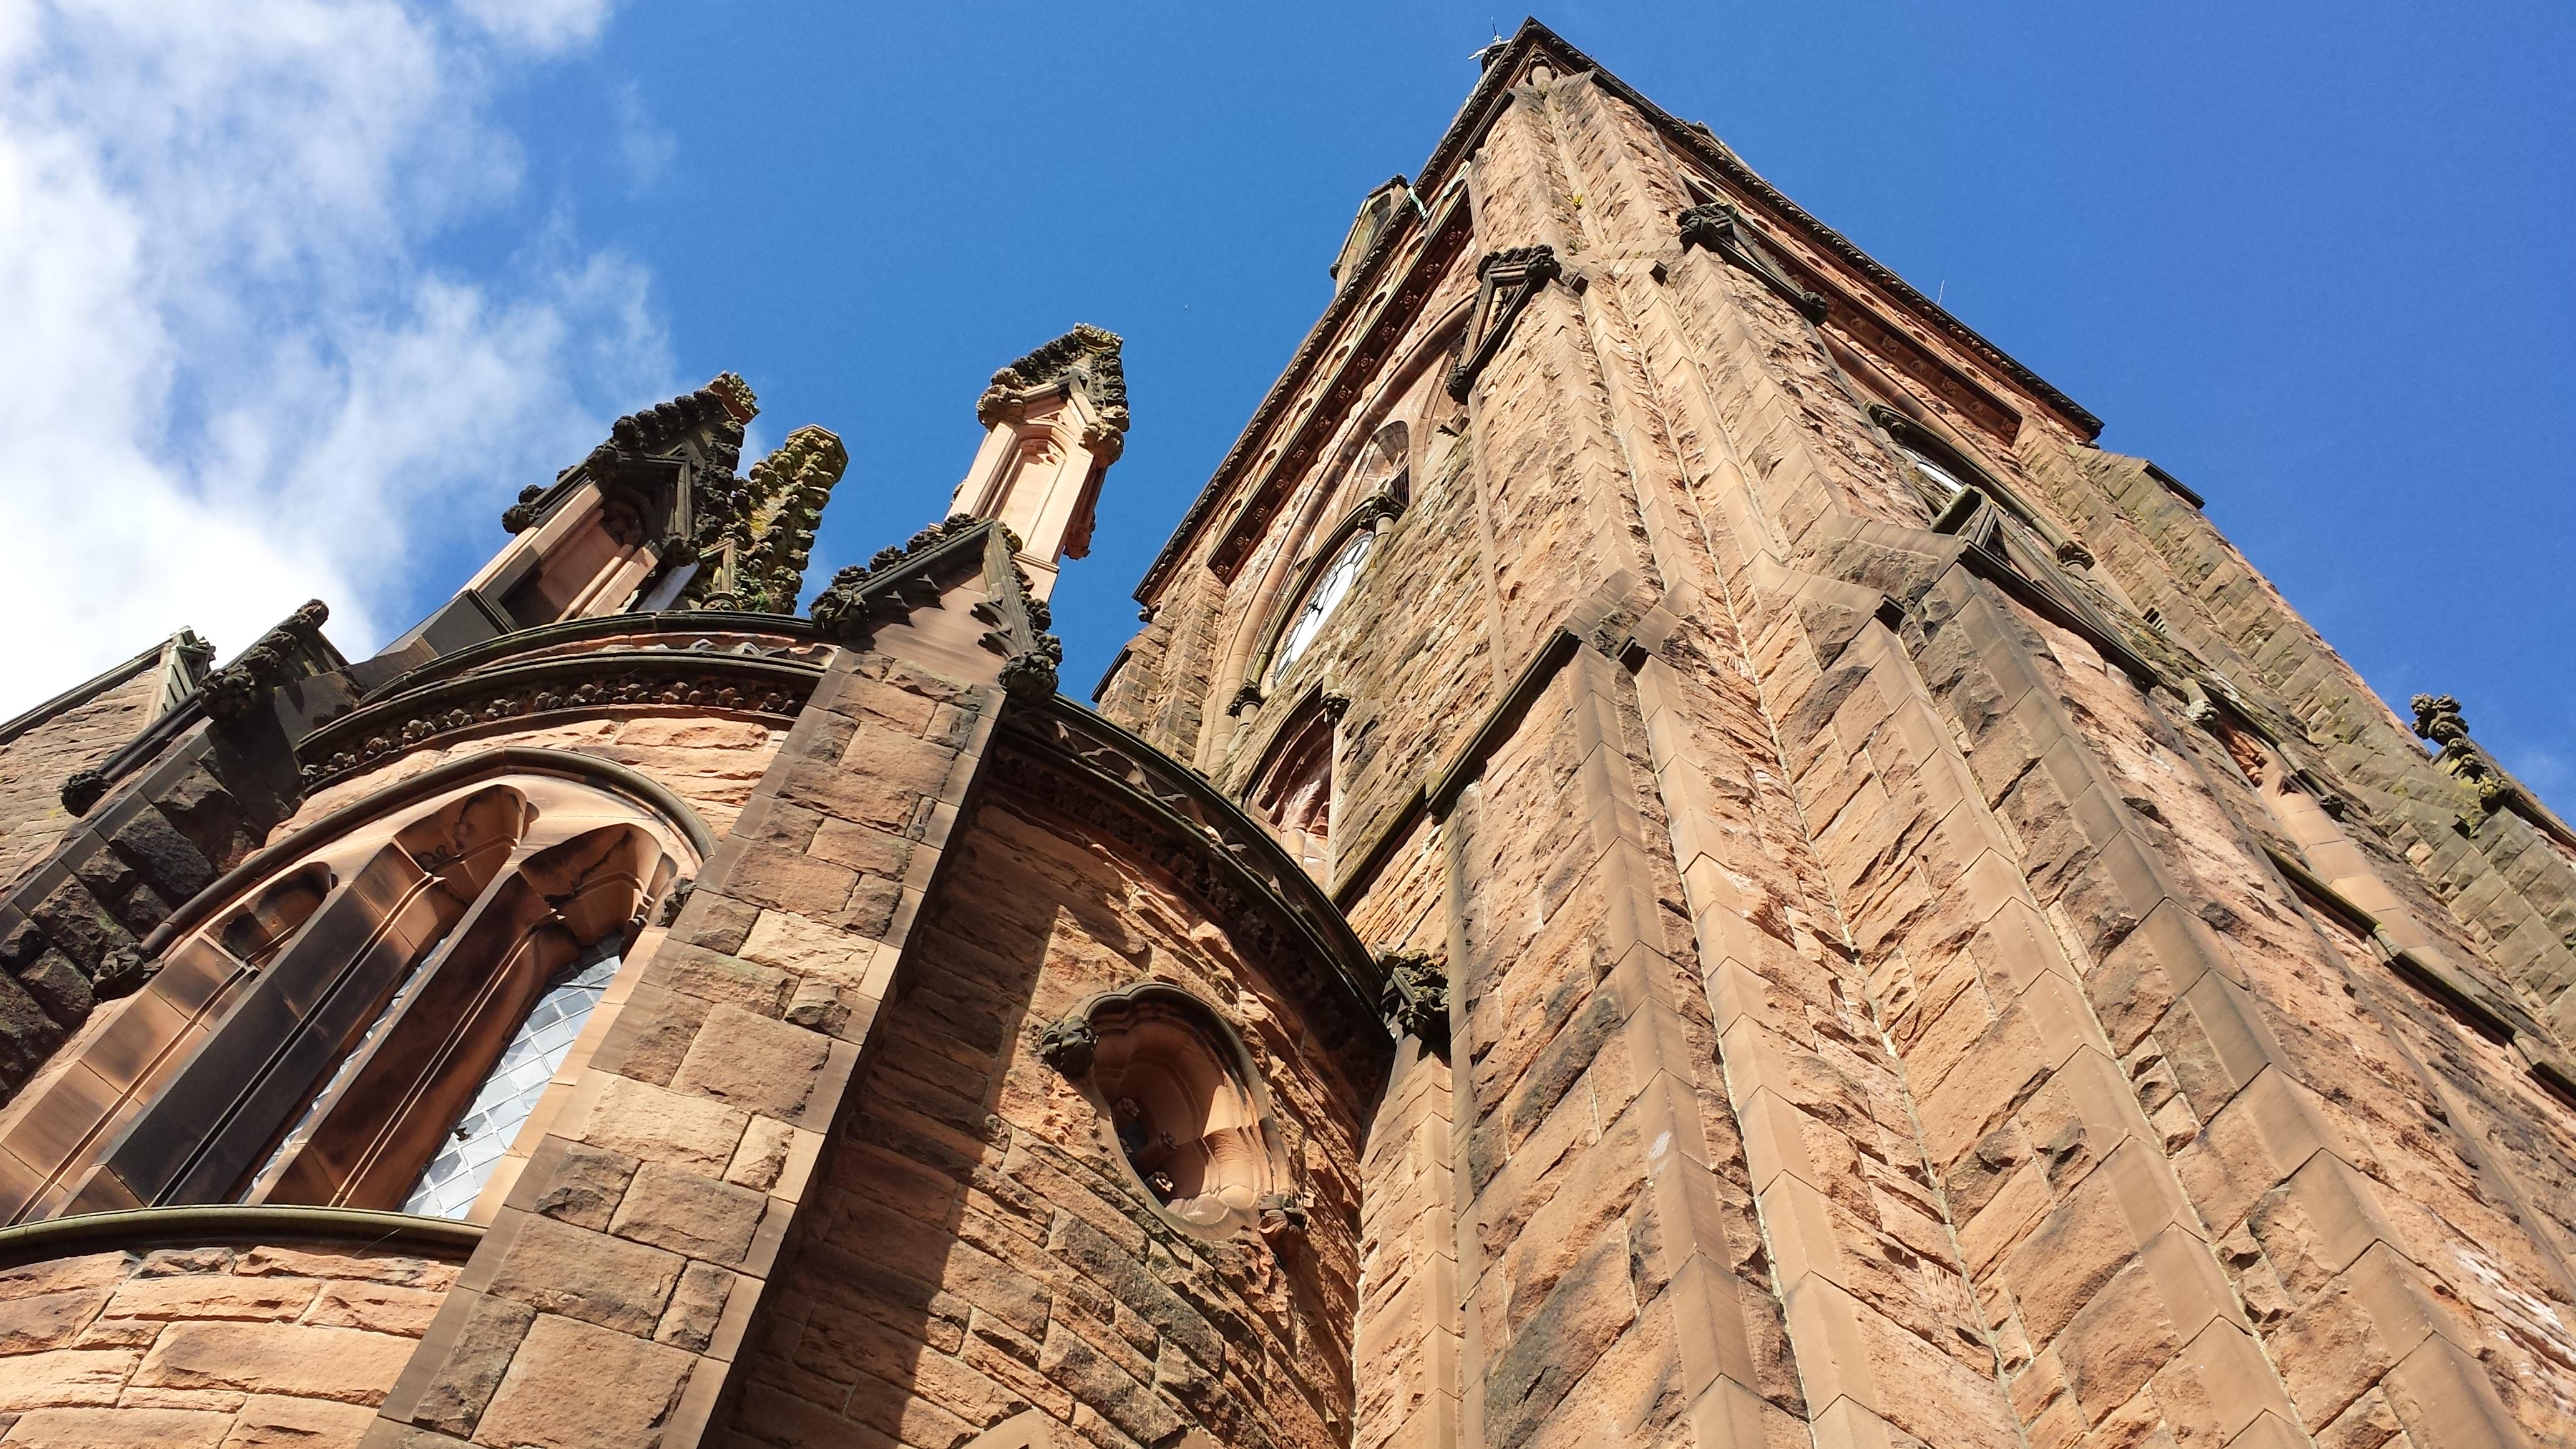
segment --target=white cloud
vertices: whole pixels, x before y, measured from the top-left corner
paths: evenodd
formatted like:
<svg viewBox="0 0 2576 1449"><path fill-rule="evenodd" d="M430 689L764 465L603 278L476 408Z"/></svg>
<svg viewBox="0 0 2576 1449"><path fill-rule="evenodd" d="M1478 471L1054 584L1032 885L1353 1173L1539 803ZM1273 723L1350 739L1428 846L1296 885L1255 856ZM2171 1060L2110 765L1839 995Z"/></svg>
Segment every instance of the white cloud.
<svg viewBox="0 0 2576 1449"><path fill-rule="evenodd" d="M617 101L618 133L621 157L627 169L631 190L638 195L648 191L657 183L677 153L676 138L653 125L643 103L638 85L631 81L619 89Z"/></svg>
<svg viewBox="0 0 2576 1449"><path fill-rule="evenodd" d="M492 275L454 276L423 260L442 229L516 198L520 147L489 120L492 76L591 39L607 17L607 0L468 5L462 14L426 14L390 0L236 0L227 4L60 1L0 10L0 395L12 400L13 425L0 445L0 500L14 533L0 653L0 718L187 624L231 654L307 596L333 604L332 638L356 653L400 626L424 542L490 532L496 507L595 443L605 417L675 391L667 343L649 304L649 278L632 259L580 249L560 217Z"/></svg>

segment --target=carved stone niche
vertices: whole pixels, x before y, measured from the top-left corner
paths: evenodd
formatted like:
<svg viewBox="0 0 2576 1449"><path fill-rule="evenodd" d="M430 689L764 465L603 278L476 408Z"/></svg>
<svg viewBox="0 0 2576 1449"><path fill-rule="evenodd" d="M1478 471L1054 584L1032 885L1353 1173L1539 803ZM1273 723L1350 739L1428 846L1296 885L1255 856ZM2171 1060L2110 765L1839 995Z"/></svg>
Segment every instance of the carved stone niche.
<svg viewBox="0 0 2576 1449"><path fill-rule="evenodd" d="M1304 1214L1291 1187L1283 1139L1256 1064L1240 1037L1205 1002L1172 985L1152 981L1095 997L1046 1031L1043 1052L1082 1092L1096 1110L1102 1143L1169 1222L1197 1237L1216 1240L1250 1228L1276 1240L1302 1226Z"/></svg>

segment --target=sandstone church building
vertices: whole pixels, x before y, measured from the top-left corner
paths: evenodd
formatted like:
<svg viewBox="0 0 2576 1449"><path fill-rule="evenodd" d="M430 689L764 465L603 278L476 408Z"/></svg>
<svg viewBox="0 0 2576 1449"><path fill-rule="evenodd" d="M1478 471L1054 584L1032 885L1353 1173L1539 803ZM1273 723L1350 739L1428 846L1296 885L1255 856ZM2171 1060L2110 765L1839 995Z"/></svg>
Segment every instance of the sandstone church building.
<svg viewBox="0 0 2576 1449"><path fill-rule="evenodd" d="M228 660L184 630L0 730L0 1447L651 1449L2069 1449L2443 1449L2576 1443L2576 835L2479 747L2452 698L2392 714L2154 463L2097 449L2098 420L1680 122L1533 22L1502 43L1429 160L1367 196L1332 271L1333 299L1138 586L1144 624L1085 706L1060 694L1048 603L1130 428L1117 336L1082 325L996 373L952 513L798 600L843 443L812 425L743 466L755 392L735 375L636 414L505 515L506 542L449 603L371 658L347 658L312 604Z"/></svg>

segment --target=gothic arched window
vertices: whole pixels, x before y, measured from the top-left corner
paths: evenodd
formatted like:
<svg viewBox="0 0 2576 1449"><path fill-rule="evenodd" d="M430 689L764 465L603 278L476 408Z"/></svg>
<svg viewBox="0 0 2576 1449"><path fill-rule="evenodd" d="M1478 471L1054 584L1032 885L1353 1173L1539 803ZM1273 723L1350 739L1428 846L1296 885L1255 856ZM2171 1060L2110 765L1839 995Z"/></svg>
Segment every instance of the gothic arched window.
<svg viewBox="0 0 2576 1449"><path fill-rule="evenodd" d="M1285 848L1320 883L1329 877L1335 726L1331 713L1319 704L1286 727L1268 765L1260 773L1248 800L1254 814L1271 826Z"/></svg>
<svg viewBox="0 0 2576 1449"><path fill-rule="evenodd" d="M711 847L705 830L667 790L613 764L535 749L509 749L439 767L322 817L252 859L169 922L140 991L102 1007L62 1055L70 1096L42 1084L0 1115L0 1144L46 1177L21 1215L240 1200L467 1214L479 1186L526 1128L543 1090L570 1068L565 1053L588 1022L647 914Z"/></svg>

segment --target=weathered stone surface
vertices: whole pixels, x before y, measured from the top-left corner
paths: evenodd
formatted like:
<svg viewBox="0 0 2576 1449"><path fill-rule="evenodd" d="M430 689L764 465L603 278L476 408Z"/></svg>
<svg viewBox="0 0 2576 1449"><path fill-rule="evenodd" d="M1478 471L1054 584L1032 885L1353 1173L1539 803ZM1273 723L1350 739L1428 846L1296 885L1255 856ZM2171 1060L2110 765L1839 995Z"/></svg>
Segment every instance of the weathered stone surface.
<svg viewBox="0 0 2576 1449"><path fill-rule="evenodd" d="M650 1335L684 1264L674 1253L538 1216L522 1221L514 1241L493 1275L490 1292L529 1304L546 1313L564 1314L627 1333Z"/></svg>
<svg viewBox="0 0 2576 1449"><path fill-rule="evenodd" d="M210 1323L175 1323L158 1338L134 1375L137 1385L176 1388L222 1388L371 1404L380 1400L410 1355L413 1343L406 1338L351 1329L282 1323Z"/></svg>
<svg viewBox="0 0 2576 1449"><path fill-rule="evenodd" d="M476 1439L482 1443L562 1449L647 1444L666 1418L693 1360L679 1350L551 1314L540 1314L478 1425Z"/></svg>

